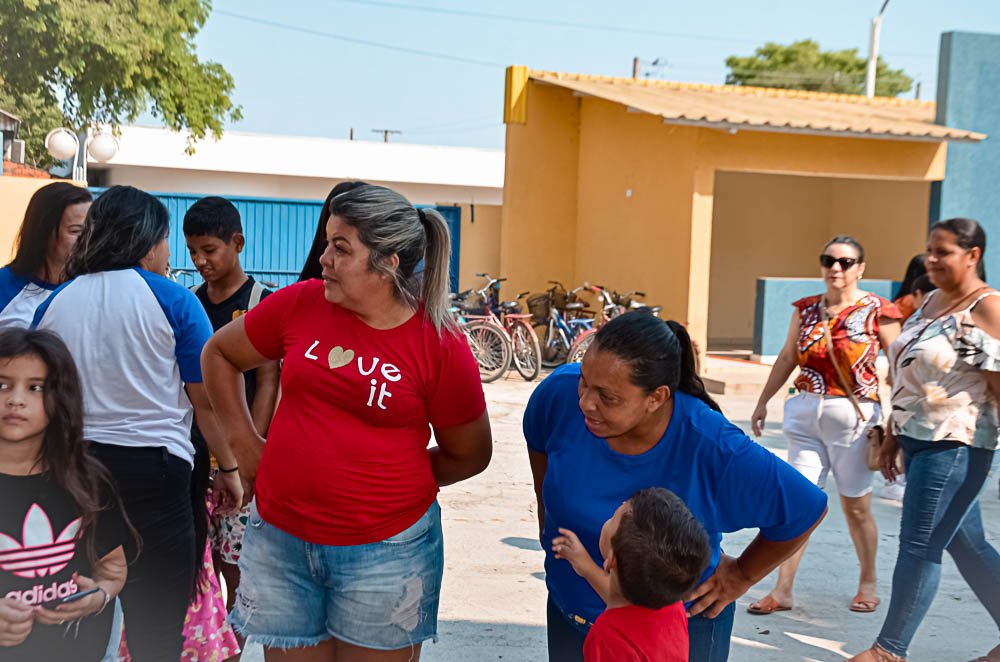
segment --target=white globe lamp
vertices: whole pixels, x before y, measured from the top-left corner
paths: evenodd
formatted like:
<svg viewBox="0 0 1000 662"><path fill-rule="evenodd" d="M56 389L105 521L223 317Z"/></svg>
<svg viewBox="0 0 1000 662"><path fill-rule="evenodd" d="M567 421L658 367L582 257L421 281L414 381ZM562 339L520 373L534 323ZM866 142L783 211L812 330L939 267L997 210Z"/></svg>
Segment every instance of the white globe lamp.
<svg viewBox="0 0 1000 662"><path fill-rule="evenodd" d="M74 134L65 128L58 128L50 131L45 140L45 144L46 148L52 157L59 161L63 161L73 158L78 154L79 144L78 140Z"/></svg>
<svg viewBox="0 0 1000 662"><path fill-rule="evenodd" d="M116 154L118 150L118 144L116 139L111 135L105 132L101 132L92 137L89 142L88 149L88 153L98 162L103 163L112 159Z"/></svg>

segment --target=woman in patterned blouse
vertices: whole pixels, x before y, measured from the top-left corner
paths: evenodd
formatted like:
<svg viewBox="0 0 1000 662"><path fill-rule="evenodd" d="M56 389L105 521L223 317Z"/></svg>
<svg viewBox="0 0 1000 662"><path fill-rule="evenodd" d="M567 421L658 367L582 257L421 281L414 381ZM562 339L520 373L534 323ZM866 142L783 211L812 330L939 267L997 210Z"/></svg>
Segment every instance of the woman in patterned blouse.
<svg viewBox="0 0 1000 662"><path fill-rule="evenodd" d="M997 395L1000 391L1000 295L986 284L982 260L987 238L980 225L971 219L952 219L933 224L927 244L927 268L931 282L938 288L909 319L888 352L894 377L891 430L881 456L881 471L890 481L897 473L892 459L901 446L908 484L903 503L898 555L893 577L892 596L884 624L872 648L851 659L857 662L896 662L905 658L909 644L935 596L940 579L942 557L945 549L995 623L1000 627L1000 554L985 538L978 497L984 486L998 441ZM1000 645L978 661L1000 662ZM964 651L956 651L955 659L963 659Z"/></svg>
<svg viewBox="0 0 1000 662"><path fill-rule="evenodd" d="M875 564L877 545L877 526L870 509L873 472L867 468L867 429L881 421L875 360L883 347L888 347L899 333L900 312L887 300L857 287L865 268L863 247L850 236L837 236L828 243L819 257L827 292L796 301L787 340L772 369L751 420L754 435L762 434L768 403L798 366L800 371L794 384L799 394L785 402L782 429L788 441L788 462L822 489L831 470L834 475L842 507L860 563L859 587L849 607L854 612L873 612L878 605ZM762 615L791 609L794 578L806 545L780 566L777 585L766 597L749 605L748 612ZM832 355L827 342L830 338L833 344Z"/></svg>

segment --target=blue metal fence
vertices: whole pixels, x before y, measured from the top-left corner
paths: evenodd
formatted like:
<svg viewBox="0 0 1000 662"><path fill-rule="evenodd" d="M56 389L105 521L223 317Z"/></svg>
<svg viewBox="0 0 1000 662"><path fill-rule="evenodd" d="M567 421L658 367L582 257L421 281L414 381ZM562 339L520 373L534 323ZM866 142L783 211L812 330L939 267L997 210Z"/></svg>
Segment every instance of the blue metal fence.
<svg viewBox="0 0 1000 662"><path fill-rule="evenodd" d="M241 257L244 269L258 280L272 282L281 287L295 282L309 252L323 204L323 200L303 200L224 196L236 205L242 220L247 244ZM191 270L194 275L181 274L177 280L183 284L192 285L201 282L188 253L182 229L184 215L197 200L205 196L196 194L154 192L155 196L165 205L170 215L170 264L173 269ZM457 291L458 285L460 234L460 208L449 206L429 206L439 211L448 223L452 234L452 253L449 267L452 291ZM91 188L95 196L107 189Z"/></svg>

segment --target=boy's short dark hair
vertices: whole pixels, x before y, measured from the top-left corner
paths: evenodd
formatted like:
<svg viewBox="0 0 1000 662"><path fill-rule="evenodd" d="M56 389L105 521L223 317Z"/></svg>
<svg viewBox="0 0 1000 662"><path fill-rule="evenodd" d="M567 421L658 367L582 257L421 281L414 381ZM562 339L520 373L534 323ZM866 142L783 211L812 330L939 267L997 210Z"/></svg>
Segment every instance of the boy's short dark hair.
<svg viewBox="0 0 1000 662"><path fill-rule="evenodd" d="M924 274L915 281L913 287L914 292L918 291L926 295L927 294L937 289L937 288L931 281L928 275Z"/></svg>
<svg viewBox="0 0 1000 662"><path fill-rule="evenodd" d="M201 198L186 212L183 224L183 231L186 236L211 236L216 237L226 242L230 241L235 234L243 232L241 220L238 210L229 200L216 196Z"/></svg>
<svg viewBox="0 0 1000 662"><path fill-rule="evenodd" d="M617 564L618 579L623 596L633 604L652 609L658 609L681 600L695 585L710 561L711 553L707 533L682 500L669 490L662 488L644 488L630 497L630 509L623 512L618 530L610 541Z"/></svg>

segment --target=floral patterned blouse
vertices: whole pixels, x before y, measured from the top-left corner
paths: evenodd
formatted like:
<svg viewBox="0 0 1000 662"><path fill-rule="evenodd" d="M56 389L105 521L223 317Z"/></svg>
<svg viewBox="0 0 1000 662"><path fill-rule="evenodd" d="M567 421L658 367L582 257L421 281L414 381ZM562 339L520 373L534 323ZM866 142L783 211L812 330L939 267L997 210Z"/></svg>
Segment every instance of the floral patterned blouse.
<svg viewBox="0 0 1000 662"><path fill-rule="evenodd" d="M881 348L879 340L880 319L899 320L902 316L894 304L875 294L867 293L850 306L829 320L836 358L856 397L878 402L878 380L875 363ZM792 304L800 312L800 328L797 344L798 362L801 371L794 382L797 390L824 395L847 397L829 353L822 318L823 294L800 299Z"/></svg>
<svg viewBox="0 0 1000 662"><path fill-rule="evenodd" d="M998 291L990 291L980 296L966 309L946 315L932 321L923 317L923 307L917 310L907 321L900 335L889 350L894 379L892 399L892 425L895 433L926 441L955 441L992 451L998 447L998 422L997 407L982 371L1000 371L1000 341L977 327L972 317L972 310L984 297L1000 295ZM933 297L933 293L927 296L924 306Z"/></svg>

